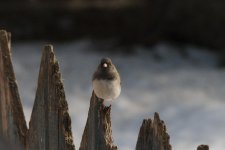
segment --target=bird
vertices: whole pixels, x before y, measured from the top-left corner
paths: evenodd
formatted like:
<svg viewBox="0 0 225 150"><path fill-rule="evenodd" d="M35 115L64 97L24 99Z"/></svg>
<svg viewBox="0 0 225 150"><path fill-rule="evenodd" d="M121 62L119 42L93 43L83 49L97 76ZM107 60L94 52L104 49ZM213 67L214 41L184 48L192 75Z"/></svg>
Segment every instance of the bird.
<svg viewBox="0 0 225 150"><path fill-rule="evenodd" d="M121 79L119 74L115 66L112 62L110 58L102 58L99 65L98 66L92 77L92 80L93 90L96 96L101 99L110 101L114 100L120 95L121 91ZM111 107L111 104L110 105Z"/></svg>

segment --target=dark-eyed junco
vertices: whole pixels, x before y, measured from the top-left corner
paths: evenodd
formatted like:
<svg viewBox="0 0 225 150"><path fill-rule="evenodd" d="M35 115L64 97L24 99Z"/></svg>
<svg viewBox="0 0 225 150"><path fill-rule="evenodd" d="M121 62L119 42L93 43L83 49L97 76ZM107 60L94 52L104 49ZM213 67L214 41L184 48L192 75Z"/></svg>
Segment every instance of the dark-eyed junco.
<svg viewBox="0 0 225 150"><path fill-rule="evenodd" d="M116 68L112 62L110 58L103 58L100 63L97 69L93 75L92 81L93 87L93 89L97 97L106 100L111 100L115 99L120 95L121 89L121 81L120 76Z"/></svg>

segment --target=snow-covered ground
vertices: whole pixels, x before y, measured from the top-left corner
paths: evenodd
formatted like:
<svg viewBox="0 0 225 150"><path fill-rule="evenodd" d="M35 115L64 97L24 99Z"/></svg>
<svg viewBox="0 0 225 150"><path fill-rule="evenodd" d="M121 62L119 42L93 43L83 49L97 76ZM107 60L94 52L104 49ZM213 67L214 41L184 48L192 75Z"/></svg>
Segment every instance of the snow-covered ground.
<svg viewBox="0 0 225 150"><path fill-rule="evenodd" d="M139 46L135 47L133 53L128 55L121 53L116 54L105 52L101 52L92 51L97 48L93 43L88 40L82 40L77 42L54 44L55 53L59 62L65 88L66 96L69 105L69 109L72 120L72 126L76 149L78 149L86 121L89 106L89 102L92 90L91 83L92 74L96 68L101 58L106 56L111 57L114 63L117 67L122 77L122 92L120 97L113 103L112 110L112 124L114 143L118 146L120 150L134 150L140 126L143 119L153 117L154 112L159 112L161 119L165 121L171 141L174 150L195 150L199 144L206 144L210 145L210 150L223 150L225 145L225 69L216 68L217 57L210 53L205 51L198 51L196 47L188 46L178 47L163 43L152 48L152 51L146 51L144 47ZM34 43L13 43L13 63L18 83L27 122L29 121L34 101L42 49L45 43L40 42ZM185 54L177 52L181 49Z"/></svg>

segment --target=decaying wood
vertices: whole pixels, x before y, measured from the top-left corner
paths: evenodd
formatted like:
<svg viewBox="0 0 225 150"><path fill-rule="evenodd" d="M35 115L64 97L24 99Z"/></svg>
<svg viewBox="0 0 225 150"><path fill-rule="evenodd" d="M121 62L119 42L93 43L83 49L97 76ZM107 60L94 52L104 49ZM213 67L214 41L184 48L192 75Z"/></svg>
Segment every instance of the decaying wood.
<svg viewBox="0 0 225 150"><path fill-rule="evenodd" d="M197 150L209 150L209 146L207 145L199 145L197 148Z"/></svg>
<svg viewBox="0 0 225 150"><path fill-rule="evenodd" d="M79 150L117 150L117 146L114 146L113 143L112 133L111 124L111 108L109 107L104 106L103 101L103 100L98 98L93 92L91 97L89 111L87 120L86 124L82 138Z"/></svg>
<svg viewBox="0 0 225 150"><path fill-rule="evenodd" d="M3 150L11 150L15 147L12 147L10 143L4 139L0 137L0 149Z"/></svg>
<svg viewBox="0 0 225 150"><path fill-rule="evenodd" d="M153 122L151 119L143 120L143 122L139 132L139 134L136 146L136 150L170 150L172 149L170 144L169 141L170 138L167 132L166 131L166 127L163 121L161 121L159 116L158 113L155 113Z"/></svg>
<svg viewBox="0 0 225 150"><path fill-rule="evenodd" d="M11 35L5 31L0 30L0 149L9 150L75 150L71 128L71 120L68 111L68 105L65 96L64 88L61 80L61 76L58 63L53 52L53 48L50 44L44 48L40 67L37 92L36 93L35 101L28 130L26 124L22 106L18 91L15 75L13 69L11 57ZM117 146L113 145L112 131L111 126L111 108L104 106L103 102L104 100L98 98L93 91L91 99L88 116L81 142L79 150L117 150ZM140 129L136 146L136 150L172 150L171 146L169 142L170 138L166 131L166 127L163 121L161 121L158 113L155 113L154 120L148 119L144 120ZM200 145L196 150L209 150L209 145Z"/></svg>
<svg viewBox="0 0 225 150"><path fill-rule="evenodd" d="M68 113L68 106L65 98L65 94L63 85L61 79L61 75L59 72L59 66L57 61L54 55L52 46L45 46L43 51L39 74L38 86L36 94L35 101L29 125L29 130L27 138L28 148L30 150L74 150L75 148L73 141L72 133L71 128L71 121L70 117Z"/></svg>
<svg viewBox="0 0 225 150"><path fill-rule="evenodd" d="M15 75L13 69L11 58L11 35L2 29L0 32L0 46L1 44L0 53L0 136L1 136L7 141L11 144L14 145L18 146L17 149L22 148L24 148L26 144L26 138L27 128L24 115L22 106L20 98L18 91L18 87L16 81Z"/></svg>

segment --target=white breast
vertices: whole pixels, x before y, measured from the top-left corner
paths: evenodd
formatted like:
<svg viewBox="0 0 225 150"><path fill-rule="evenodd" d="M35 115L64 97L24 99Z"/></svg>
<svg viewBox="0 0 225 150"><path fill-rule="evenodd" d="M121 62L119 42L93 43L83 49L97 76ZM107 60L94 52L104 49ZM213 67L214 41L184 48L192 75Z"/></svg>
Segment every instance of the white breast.
<svg viewBox="0 0 225 150"><path fill-rule="evenodd" d="M94 81L93 79L93 88L96 95L96 96L105 100L110 100L115 99L120 95L121 89L120 81L118 80L108 81L110 80L99 80L95 79Z"/></svg>

